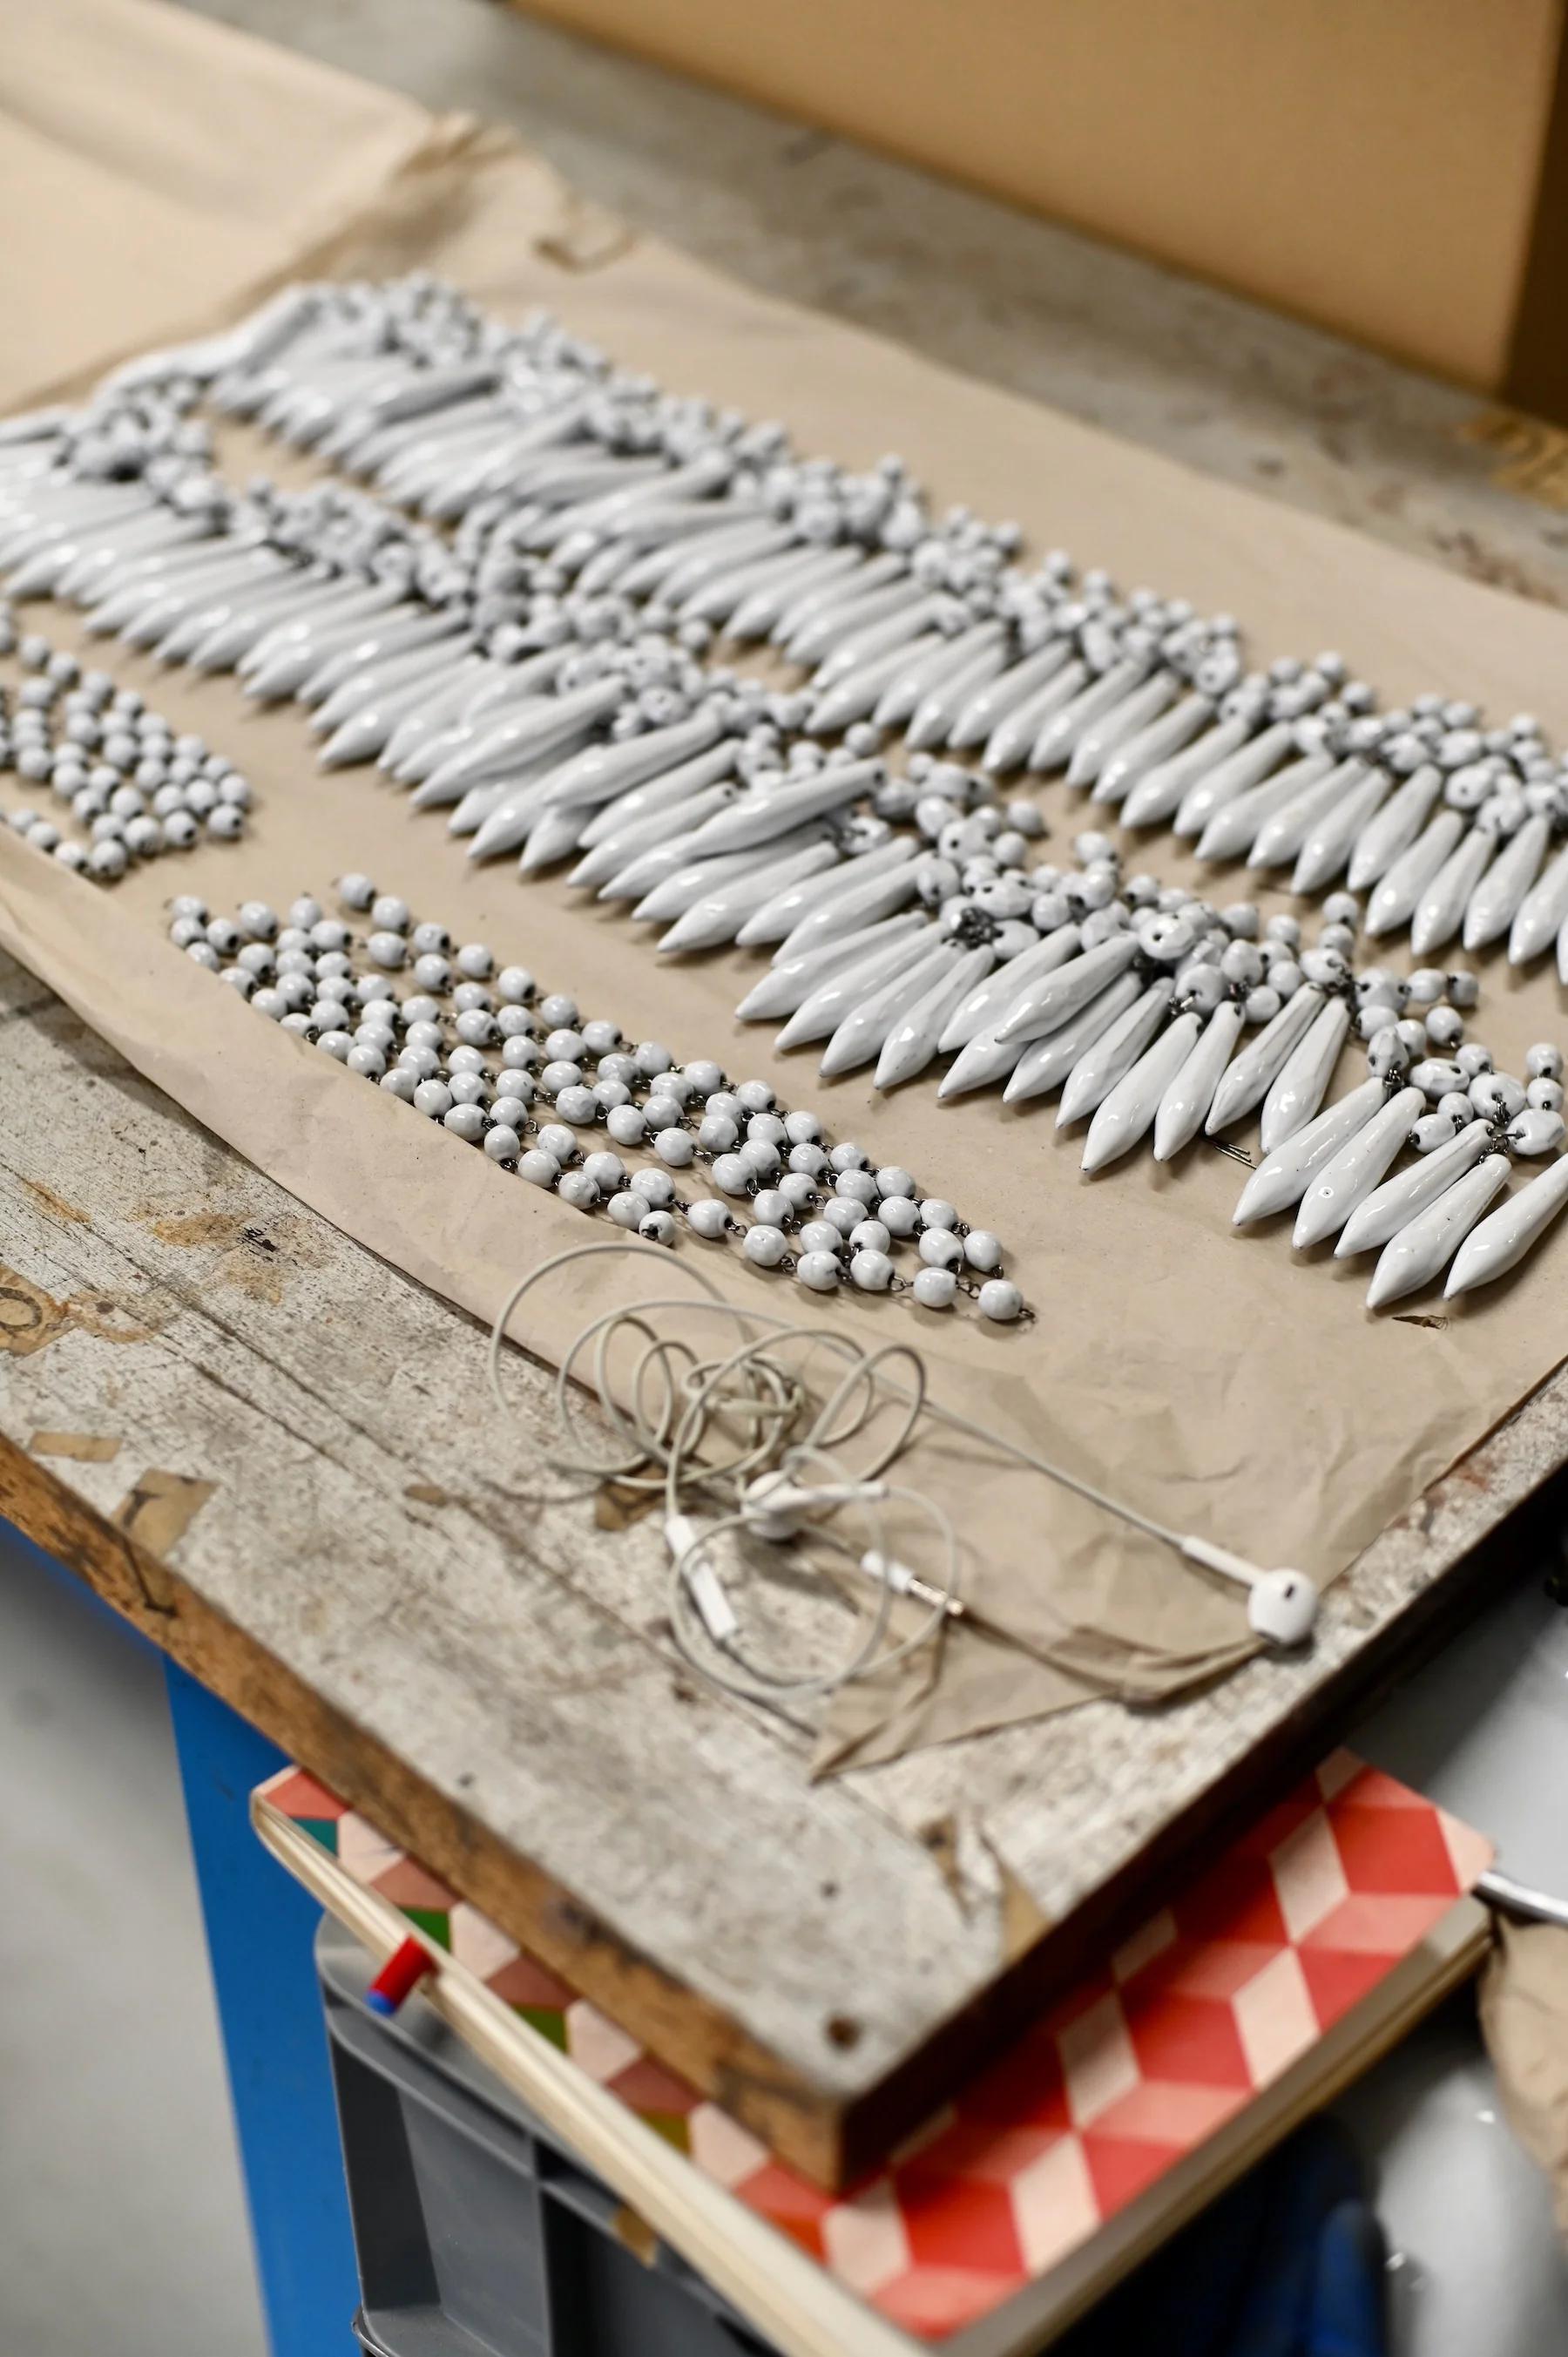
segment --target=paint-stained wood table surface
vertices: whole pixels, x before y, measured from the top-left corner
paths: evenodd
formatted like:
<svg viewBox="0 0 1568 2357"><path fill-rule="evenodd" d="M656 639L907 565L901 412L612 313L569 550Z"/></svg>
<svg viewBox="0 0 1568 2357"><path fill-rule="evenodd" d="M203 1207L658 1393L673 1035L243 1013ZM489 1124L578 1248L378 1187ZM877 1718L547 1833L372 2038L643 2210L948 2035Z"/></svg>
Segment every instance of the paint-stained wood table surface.
<svg viewBox="0 0 1568 2357"><path fill-rule="evenodd" d="M613 1531L544 1467L547 1376L519 1358L513 1403L541 1469L523 1493L491 1470L516 1458L483 1384L484 1336L472 1322L372 1258L191 1124L22 970L0 959L0 1510L491 1917L810 2172L829 2180L886 2147L1129 1906L1146 1903L1168 1859L1332 1740L1358 1698L1493 1574L1504 1518L1568 1460L1568 1385L1556 1379L1373 1547L1332 1592L1309 1660L1257 1665L1168 1717L1101 1706L812 1786L806 1731L709 1692L682 1667L664 1631L662 1545L647 1523ZM1568 590L1557 494L1565 475L1550 436L1466 437L1466 397L1036 223L463 0L450 0L443 63L410 46L413 94L446 103L469 95L451 56L467 41L482 93L588 189L765 284L857 317L1219 472L1240 473L1469 570L1558 599ZM392 0L299 14L299 40L380 72Z"/></svg>

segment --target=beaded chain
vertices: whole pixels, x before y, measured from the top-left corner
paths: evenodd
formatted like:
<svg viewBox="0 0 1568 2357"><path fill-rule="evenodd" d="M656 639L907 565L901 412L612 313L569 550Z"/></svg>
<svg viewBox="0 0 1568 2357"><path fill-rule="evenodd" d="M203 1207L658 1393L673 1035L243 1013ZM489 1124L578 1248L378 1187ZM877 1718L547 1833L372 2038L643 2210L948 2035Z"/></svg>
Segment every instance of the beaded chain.
<svg viewBox="0 0 1568 2357"><path fill-rule="evenodd" d="M308 894L291 904L285 923L263 902L245 901L233 918L212 916L199 898L183 894L174 903L170 940L268 1017L525 1180L658 1245L674 1245L682 1227L705 1242L733 1241L753 1268L781 1271L815 1294L848 1284L863 1293L906 1293L925 1310L949 1310L966 1301L996 1325L1029 1317L1018 1287L1002 1274L1003 1248L995 1234L965 1223L951 1202L924 1194L907 1168L875 1164L854 1142L831 1143L814 1113L783 1107L764 1081L732 1082L713 1060L677 1060L655 1039L629 1045L614 1021L583 1017L575 997L545 992L522 966L501 966L484 943L455 945L444 926L413 919L406 904L356 873L338 879L338 899L371 929L358 933ZM672 1174L705 1169L717 1194L682 1197ZM413 990L400 998L388 969L406 965ZM650 1150L656 1162L628 1170L621 1151ZM906 1277L894 1254L908 1244L918 1265Z"/></svg>

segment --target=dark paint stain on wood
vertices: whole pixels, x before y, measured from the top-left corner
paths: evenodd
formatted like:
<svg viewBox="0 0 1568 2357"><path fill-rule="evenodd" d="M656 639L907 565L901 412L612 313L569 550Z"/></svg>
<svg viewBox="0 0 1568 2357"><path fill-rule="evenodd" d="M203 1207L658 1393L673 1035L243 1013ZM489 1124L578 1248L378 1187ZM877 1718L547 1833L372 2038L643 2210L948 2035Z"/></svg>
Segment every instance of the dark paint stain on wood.
<svg viewBox="0 0 1568 2357"><path fill-rule="evenodd" d="M138 1342L148 1340L156 1328L145 1321L145 1304L140 1313L116 1296L84 1292L60 1300L18 1273L0 1263L0 1352L18 1357L32 1355L75 1329L112 1342Z"/></svg>

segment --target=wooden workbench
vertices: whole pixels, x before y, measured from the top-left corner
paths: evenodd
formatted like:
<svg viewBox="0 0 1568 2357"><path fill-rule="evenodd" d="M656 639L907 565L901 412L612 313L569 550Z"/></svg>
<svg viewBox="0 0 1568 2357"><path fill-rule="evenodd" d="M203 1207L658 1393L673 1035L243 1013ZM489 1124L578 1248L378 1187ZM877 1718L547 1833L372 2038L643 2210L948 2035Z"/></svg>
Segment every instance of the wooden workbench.
<svg viewBox="0 0 1568 2357"><path fill-rule="evenodd" d="M807 1731L696 1684L663 1630L663 1549L646 1524L613 1534L542 1465L546 1376L519 1362L512 1388L537 1478L499 1479L518 1450L484 1391L481 1330L338 1232L187 1120L17 967L0 968L0 1509L368 1815L809 2172L836 2178L927 2111L956 2072L1131 1906L1145 1905L1167 1857L1238 1811L1329 1740L1356 1697L1488 1570L1481 1542L1568 1457L1568 1384L1552 1383L1372 1549L1332 1592L1309 1660L1260 1663L1167 1716L1103 1705L812 1786ZM1558 597L1568 578L1552 513L1487 484L1488 445L1458 439L1465 398L1043 228L513 21L455 6L476 43L539 70L519 121L549 151L552 124L574 124L573 178L772 286L858 316L1200 463L1245 473L1508 584ZM733 174L728 199L690 202L693 154ZM335 19L371 43L390 6L368 0Z"/></svg>
<svg viewBox="0 0 1568 2357"><path fill-rule="evenodd" d="M0 960L0 1511L415 1855L804 2168L826 2178L887 2144L1119 1909L1144 1904L1183 1809L1188 1836L1258 1800L1352 1699L1342 1673L1353 1652L1357 1691L1411 1644L1423 1609L1452 1606L1476 1542L1568 1456L1568 1384L1553 1383L1371 1550L1330 1594L1310 1659L1262 1662L1169 1715L1102 1705L812 1785L806 1731L694 1683L662 1622L662 1545L647 1523L613 1534L545 1469L521 1488L492 1470L516 1455L482 1382L482 1330L348 1240L199 1129L18 967ZM542 1459L548 1378L520 1360L511 1391Z"/></svg>

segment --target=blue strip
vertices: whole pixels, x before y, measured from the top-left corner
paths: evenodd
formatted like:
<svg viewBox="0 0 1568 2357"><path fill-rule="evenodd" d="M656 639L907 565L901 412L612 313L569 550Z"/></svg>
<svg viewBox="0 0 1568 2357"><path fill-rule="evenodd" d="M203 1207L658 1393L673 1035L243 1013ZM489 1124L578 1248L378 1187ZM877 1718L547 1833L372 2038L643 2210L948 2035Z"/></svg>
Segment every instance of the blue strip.
<svg viewBox="0 0 1568 2357"><path fill-rule="evenodd" d="M313 1945L320 1909L256 1839L247 1814L252 1788L286 1763L280 1750L173 1662L166 1662L168 1693L273 2357L344 2357L359 2289Z"/></svg>

